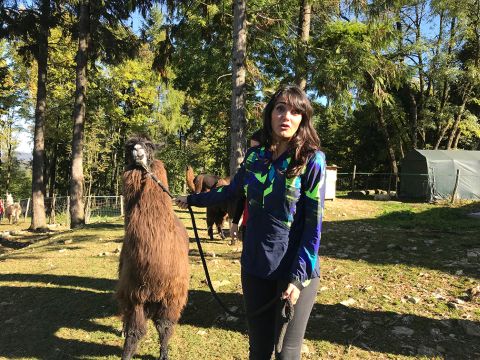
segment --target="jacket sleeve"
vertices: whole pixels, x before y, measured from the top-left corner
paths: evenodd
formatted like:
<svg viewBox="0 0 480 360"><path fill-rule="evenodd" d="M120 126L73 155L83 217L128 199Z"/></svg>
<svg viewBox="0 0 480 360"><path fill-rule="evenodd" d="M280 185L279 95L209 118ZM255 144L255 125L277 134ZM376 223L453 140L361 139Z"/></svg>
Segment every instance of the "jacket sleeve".
<svg viewBox="0 0 480 360"><path fill-rule="evenodd" d="M303 287L301 284L308 280L310 280L318 260L318 252L320 244L322 220L325 190L325 178L326 166L325 157L322 152L317 151L307 163L305 172L302 181L302 196L304 199L304 225L299 247L298 251L292 265L290 277L290 281L302 290Z"/></svg>
<svg viewBox="0 0 480 360"><path fill-rule="evenodd" d="M235 198L239 198L244 196L244 188L243 188L245 173L245 160L244 160L229 185L224 186L213 189L208 192L205 192L196 194L192 194L187 197L187 201L189 205L200 207L206 207L218 204ZM247 159L248 152L245 156Z"/></svg>

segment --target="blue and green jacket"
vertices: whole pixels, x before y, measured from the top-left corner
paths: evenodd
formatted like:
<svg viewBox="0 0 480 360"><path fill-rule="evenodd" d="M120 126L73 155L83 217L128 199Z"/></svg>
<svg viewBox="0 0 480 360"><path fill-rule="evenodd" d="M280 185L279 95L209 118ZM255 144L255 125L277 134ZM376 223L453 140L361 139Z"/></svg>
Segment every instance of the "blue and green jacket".
<svg viewBox="0 0 480 360"><path fill-rule="evenodd" d="M318 252L320 244L325 185L325 156L321 151L317 151L311 156L301 174L292 178L287 178L285 174L291 159L290 153L286 152L276 159L272 161L272 153L263 147L255 147L249 149L240 168L229 185L204 193L189 195L187 199L189 205L206 207L244 195L247 200L249 214L246 227L241 258L242 270L249 274L266 279L284 279L297 284L319 276Z"/></svg>

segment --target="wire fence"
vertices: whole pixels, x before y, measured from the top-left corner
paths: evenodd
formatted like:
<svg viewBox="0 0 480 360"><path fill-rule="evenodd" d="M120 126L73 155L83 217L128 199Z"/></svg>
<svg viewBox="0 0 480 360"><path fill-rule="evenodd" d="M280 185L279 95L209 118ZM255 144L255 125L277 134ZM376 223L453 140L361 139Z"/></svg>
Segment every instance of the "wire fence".
<svg viewBox="0 0 480 360"><path fill-rule="evenodd" d="M360 172L358 173L337 173L337 180L336 187L337 191L350 192L362 191L366 192L370 192L374 191L378 193L381 192L392 193L392 192L396 193L398 185L398 180L392 173L364 173Z"/></svg>
<svg viewBox="0 0 480 360"><path fill-rule="evenodd" d="M123 195L118 196L89 196L84 198L85 210L85 224L98 222L113 221L123 216ZM44 200L46 220L50 224L61 224L70 225L70 196L55 196L53 197L45 197ZM31 218L32 214L32 205L30 197L29 199L22 199L18 200L21 208L20 222L26 222L27 218Z"/></svg>
<svg viewBox="0 0 480 360"><path fill-rule="evenodd" d="M333 193L342 193L351 196L369 196L377 194L388 194L389 198L398 198L398 193L402 197L416 197L423 201L430 201L437 198L442 199L451 198L453 202L457 194L457 188L459 176L458 171L456 179L451 180L444 193L439 193L440 186L436 186L440 179L430 179L428 174L412 174L400 173L398 177L391 173L378 173L358 172L354 171L350 173L338 172L331 178L333 182ZM119 220L123 215L123 195L117 196L89 196L84 198L85 210L85 223L105 222ZM59 224L70 225L70 196L65 196L44 197L46 219L49 224ZM17 200L21 207L20 221L26 222L28 218L32 216L32 208L31 199ZM464 183L480 183L480 179L476 176L463 175ZM463 187L459 186L458 192L462 191ZM327 184L329 181L329 177L327 172Z"/></svg>

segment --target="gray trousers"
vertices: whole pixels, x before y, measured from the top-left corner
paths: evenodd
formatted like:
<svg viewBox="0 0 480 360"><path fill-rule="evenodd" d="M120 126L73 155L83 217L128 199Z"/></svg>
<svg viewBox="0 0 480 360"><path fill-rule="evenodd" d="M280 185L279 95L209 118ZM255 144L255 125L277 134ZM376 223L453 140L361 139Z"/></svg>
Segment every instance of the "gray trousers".
<svg viewBox="0 0 480 360"><path fill-rule="evenodd" d="M283 323L281 316L281 303L279 300L275 305L271 307L257 316L247 318L249 336L250 360L270 360L274 351L275 345L278 340ZM294 317L289 323L284 338L283 347L281 353L275 353L275 359L282 360L296 360L300 359L302 344L308 320L315 301L318 286L320 279L315 277L306 288L301 291L300 296L294 307ZM242 284L245 306L247 315L253 313L275 297L280 298L280 294L285 290L288 285L286 281L266 280L242 272Z"/></svg>

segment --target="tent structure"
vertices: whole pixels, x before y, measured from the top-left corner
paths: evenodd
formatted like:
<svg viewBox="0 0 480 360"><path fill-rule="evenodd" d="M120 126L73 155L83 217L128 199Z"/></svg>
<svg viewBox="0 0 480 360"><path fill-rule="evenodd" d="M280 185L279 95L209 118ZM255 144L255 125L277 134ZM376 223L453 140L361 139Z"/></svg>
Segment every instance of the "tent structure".
<svg viewBox="0 0 480 360"><path fill-rule="evenodd" d="M406 199L421 199L427 201L432 201L444 199L450 199L454 191L457 199L463 199L480 200L480 151L452 150L412 150L405 156L400 165L400 170L399 197Z"/></svg>

